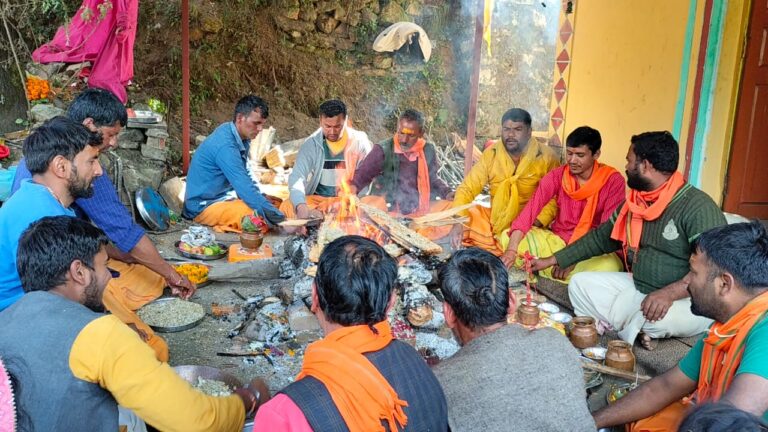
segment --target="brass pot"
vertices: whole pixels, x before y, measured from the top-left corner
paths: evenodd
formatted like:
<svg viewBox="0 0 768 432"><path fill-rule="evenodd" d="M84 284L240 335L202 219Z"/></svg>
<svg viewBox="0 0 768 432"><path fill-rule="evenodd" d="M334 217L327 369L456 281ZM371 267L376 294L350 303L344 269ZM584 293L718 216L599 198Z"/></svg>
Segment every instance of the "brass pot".
<svg viewBox="0 0 768 432"><path fill-rule="evenodd" d="M570 338L571 342L576 348L583 349L597 345L598 339L598 335L594 318L585 316L578 316L572 319L572 326L570 332Z"/></svg>
<svg viewBox="0 0 768 432"><path fill-rule="evenodd" d="M261 246L263 242L263 234L260 232L242 232L240 235L240 240L241 246L245 249L253 251L257 251Z"/></svg>
<svg viewBox="0 0 768 432"><path fill-rule="evenodd" d="M539 321L539 310L536 304L532 302L524 301L523 300L517 310L517 319L518 323L528 326L536 326Z"/></svg>
<svg viewBox="0 0 768 432"><path fill-rule="evenodd" d="M615 340L609 342L607 346L607 351L605 361L605 365L615 368L633 372L635 367L635 357L632 351L632 347L629 343L622 340Z"/></svg>

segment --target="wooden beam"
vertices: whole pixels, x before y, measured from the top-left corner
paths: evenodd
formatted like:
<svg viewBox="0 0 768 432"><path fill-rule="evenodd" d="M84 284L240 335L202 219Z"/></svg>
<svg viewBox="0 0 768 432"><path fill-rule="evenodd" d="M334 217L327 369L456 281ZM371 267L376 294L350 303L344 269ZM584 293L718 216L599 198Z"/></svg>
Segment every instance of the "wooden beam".
<svg viewBox="0 0 768 432"><path fill-rule="evenodd" d="M465 178L473 164L473 152L476 130L477 110L479 86L479 80L484 21L484 16L485 0L477 0L477 8L475 14L475 31L470 84L470 96L468 116L467 142L464 161L465 161L464 172Z"/></svg>
<svg viewBox="0 0 768 432"><path fill-rule="evenodd" d="M365 212L371 220L390 236L392 240L412 252L430 255L436 255L442 253L442 247L423 236L401 224L394 218L385 212L374 207L360 202L358 204L359 208Z"/></svg>
<svg viewBox="0 0 768 432"><path fill-rule="evenodd" d="M610 375L630 381L636 381L639 383L645 382L651 379L652 377L614 368L597 363L583 361L581 362L582 368Z"/></svg>

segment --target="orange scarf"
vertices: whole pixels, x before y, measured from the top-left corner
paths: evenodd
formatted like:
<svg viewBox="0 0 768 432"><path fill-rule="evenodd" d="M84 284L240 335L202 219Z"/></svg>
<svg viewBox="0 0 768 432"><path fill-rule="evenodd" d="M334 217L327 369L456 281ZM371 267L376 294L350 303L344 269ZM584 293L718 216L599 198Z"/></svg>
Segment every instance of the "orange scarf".
<svg viewBox="0 0 768 432"><path fill-rule="evenodd" d="M301 373L297 376L297 380L307 376L313 376L325 385L348 428L352 432L385 431L381 421L386 421L390 431L395 431L406 426L407 420L403 407L408 406L407 402L399 399L394 389L369 360L361 354L382 349L390 343L393 339L389 323L385 320L378 323L373 327L379 332L375 335L367 325L362 325L340 328L326 335L324 339L313 343L307 347Z"/></svg>
<svg viewBox="0 0 768 432"><path fill-rule="evenodd" d="M579 187L578 179L572 175L569 168L564 169L562 180L562 187L565 193L572 199L578 201L586 200L586 205L569 241L569 245L583 236L591 229L598 203L599 193L612 175L617 172L614 168L603 164L599 164L595 160L592 170L591 176L585 184Z"/></svg>
<svg viewBox="0 0 768 432"><path fill-rule="evenodd" d="M336 155L343 151L344 152L345 170L345 174L343 178L337 180L339 184L343 183L348 185L351 181L354 174L359 157L357 149L351 149L347 146L350 142L348 129L350 120L347 120L347 122L344 126L342 132L338 141L331 141L325 137L325 140L332 155Z"/></svg>
<svg viewBox="0 0 768 432"><path fill-rule="evenodd" d="M737 371L744 352L746 339L753 326L764 318L768 312L768 291L751 300L725 323L715 322L710 328L707 335L703 341L702 360L696 394L696 400L700 403L719 400L730 385Z"/></svg>
<svg viewBox="0 0 768 432"><path fill-rule="evenodd" d="M394 134L394 153L405 155L408 160L412 162L418 160L417 184L419 195L419 207L409 216L418 216L428 213L430 209L430 198L431 194L429 173L424 148L426 144L425 140L421 137L409 150L403 150L400 144L398 134Z"/></svg>
<svg viewBox="0 0 768 432"><path fill-rule="evenodd" d="M684 186L685 181L681 173L676 171L665 183L655 190L651 191L638 191L631 188L627 195L627 199L621 209L616 220L611 234L611 238L622 242L626 257L628 246L638 251L644 221L652 221L660 217L672 200L679 189Z"/></svg>

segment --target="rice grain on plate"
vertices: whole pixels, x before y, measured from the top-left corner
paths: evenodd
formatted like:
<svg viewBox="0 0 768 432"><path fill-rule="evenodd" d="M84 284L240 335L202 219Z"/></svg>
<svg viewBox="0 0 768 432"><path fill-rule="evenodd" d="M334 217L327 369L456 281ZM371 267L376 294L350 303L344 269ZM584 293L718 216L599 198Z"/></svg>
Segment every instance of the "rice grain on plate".
<svg viewBox="0 0 768 432"><path fill-rule="evenodd" d="M137 311L138 316L149 326L158 327L178 327L190 324L202 318L205 314L203 307L200 304L179 299L170 299L172 300L151 303L146 305Z"/></svg>

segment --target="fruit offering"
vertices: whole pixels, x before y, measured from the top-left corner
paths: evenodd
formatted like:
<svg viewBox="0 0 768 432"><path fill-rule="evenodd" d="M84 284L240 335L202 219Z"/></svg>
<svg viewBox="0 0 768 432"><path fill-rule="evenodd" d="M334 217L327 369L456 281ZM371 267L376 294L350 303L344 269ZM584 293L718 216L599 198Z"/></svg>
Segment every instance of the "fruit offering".
<svg viewBox="0 0 768 432"><path fill-rule="evenodd" d="M179 242L179 249L183 251L191 254L204 255L209 256L218 255L224 253L224 250L219 245L214 243L212 244L201 246L193 246L185 242Z"/></svg>

